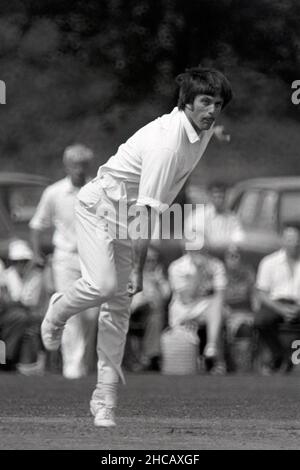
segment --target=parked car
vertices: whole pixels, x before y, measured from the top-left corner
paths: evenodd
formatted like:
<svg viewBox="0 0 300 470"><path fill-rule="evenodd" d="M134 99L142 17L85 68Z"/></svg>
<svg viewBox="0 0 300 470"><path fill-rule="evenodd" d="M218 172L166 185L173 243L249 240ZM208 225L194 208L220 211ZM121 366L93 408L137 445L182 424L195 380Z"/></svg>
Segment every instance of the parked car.
<svg viewBox="0 0 300 470"><path fill-rule="evenodd" d="M280 228L287 222L296 222L300 224L300 177L266 177L264 178L250 179L239 183L232 188L229 195L229 208L237 214L242 225L245 231L245 235L244 239L241 243L241 248L248 260L256 267L262 257L276 250L280 247Z"/></svg>
<svg viewBox="0 0 300 470"><path fill-rule="evenodd" d="M48 178L41 176L23 173L5 172L0 172L0 259L6 259L9 241L14 238L19 238L29 240L29 229L28 224L35 211L38 202L43 191L51 182ZM51 250L51 235L50 231L43 237L43 247L46 253Z"/></svg>

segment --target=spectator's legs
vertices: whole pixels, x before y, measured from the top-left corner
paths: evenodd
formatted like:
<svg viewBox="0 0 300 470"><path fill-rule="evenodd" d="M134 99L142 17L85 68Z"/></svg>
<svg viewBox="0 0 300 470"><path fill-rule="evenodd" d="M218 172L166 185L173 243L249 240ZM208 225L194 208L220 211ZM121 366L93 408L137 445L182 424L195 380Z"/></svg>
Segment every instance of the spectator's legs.
<svg viewBox="0 0 300 470"><path fill-rule="evenodd" d="M206 313L207 340L207 344L217 345L220 346L221 338L221 333L223 322L223 313L221 309L216 309L209 306Z"/></svg>
<svg viewBox="0 0 300 470"><path fill-rule="evenodd" d="M142 342L142 353L145 360L150 367L151 364L151 360L158 359L161 353L160 348L160 343L163 326L163 312L159 310L157 311L150 309L149 315L147 317L146 321L145 330ZM155 365L153 363L153 368Z"/></svg>
<svg viewBox="0 0 300 470"><path fill-rule="evenodd" d="M215 309L212 303L207 309L205 313L206 332L207 342L204 351L205 361L207 370L211 370L211 373L219 375L222 375L226 373L225 359L224 344L224 324L223 313L222 309ZM216 348L216 355L211 355L211 351L214 351Z"/></svg>
<svg viewBox="0 0 300 470"><path fill-rule="evenodd" d="M29 319L28 321L28 325L25 331L22 343L20 358L19 362L23 364L32 364L37 362L39 355L40 351L42 350L42 346L40 336L40 320L33 319L30 317L30 313L28 310L27 314Z"/></svg>
<svg viewBox="0 0 300 470"><path fill-rule="evenodd" d="M6 349L6 362L12 364L16 364L19 360L20 354L23 338L29 323L27 311L20 306L16 305L14 306L8 307L6 311L0 315L1 340L4 341Z"/></svg>
<svg viewBox="0 0 300 470"><path fill-rule="evenodd" d="M260 310L256 313L254 324L255 327L259 333L259 337L262 343L269 349L272 354L273 360L273 365L275 368L279 367L283 359L284 355L284 349L279 337L279 324L283 322L283 320L281 316L269 308L262 306Z"/></svg>

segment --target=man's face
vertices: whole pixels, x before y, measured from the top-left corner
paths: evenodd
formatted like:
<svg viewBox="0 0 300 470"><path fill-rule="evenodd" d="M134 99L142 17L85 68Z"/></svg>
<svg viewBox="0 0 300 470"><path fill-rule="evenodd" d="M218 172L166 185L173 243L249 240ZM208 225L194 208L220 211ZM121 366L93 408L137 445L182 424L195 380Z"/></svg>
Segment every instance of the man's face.
<svg viewBox="0 0 300 470"><path fill-rule="evenodd" d="M150 247L149 246L145 264L145 268L149 271L152 271L158 266L159 262L159 255L155 250Z"/></svg>
<svg viewBox="0 0 300 470"><path fill-rule="evenodd" d="M205 95L197 95L194 100L193 105L187 105L185 110L189 118L194 126L200 131L209 129L220 113L223 105L223 100L220 95L215 96Z"/></svg>
<svg viewBox="0 0 300 470"><path fill-rule="evenodd" d="M300 233L298 229L292 227L288 227L284 229L282 236L282 245L285 250L290 257L294 258L298 258L300 253Z"/></svg>
<svg viewBox="0 0 300 470"><path fill-rule="evenodd" d="M87 161L83 162L69 162L65 165L65 169L67 174L70 178L73 185L73 186L78 187L82 187L86 182L87 177L90 173L90 163Z"/></svg>
<svg viewBox="0 0 300 470"><path fill-rule="evenodd" d="M241 257L238 251L236 250L230 250L225 253L225 261L226 267L233 270L239 268L241 260Z"/></svg>
<svg viewBox="0 0 300 470"><path fill-rule="evenodd" d="M212 203L216 210L216 211L221 213L224 212L225 208L225 193L223 190L215 188L217 189L211 189L210 198Z"/></svg>

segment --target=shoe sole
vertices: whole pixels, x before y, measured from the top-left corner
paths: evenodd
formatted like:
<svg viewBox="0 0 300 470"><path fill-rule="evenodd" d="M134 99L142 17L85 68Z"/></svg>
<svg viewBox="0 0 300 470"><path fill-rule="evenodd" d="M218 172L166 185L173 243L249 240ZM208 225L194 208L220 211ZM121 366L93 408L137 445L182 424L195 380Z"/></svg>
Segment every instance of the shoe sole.
<svg viewBox="0 0 300 470"><path fill-rule="evenodd" d="M102 427L109 428L117 426L115 425L117 424L111 421L103 420L98 421L94 420L94 423L95 427Z"/></svg>

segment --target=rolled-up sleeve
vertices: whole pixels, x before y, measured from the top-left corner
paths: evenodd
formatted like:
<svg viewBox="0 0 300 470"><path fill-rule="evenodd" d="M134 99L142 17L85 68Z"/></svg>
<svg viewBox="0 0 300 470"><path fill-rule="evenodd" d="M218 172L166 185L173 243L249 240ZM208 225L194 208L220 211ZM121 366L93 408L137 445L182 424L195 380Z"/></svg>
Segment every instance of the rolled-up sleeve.
<svg viewBox="0 0 300 470"><path fill-rule="evenodd" d="M42 195L42 196L38 205L35 213L33 217L29 223L29 228L37 230L43 230L48 228L52 226L53 222L53 193L51 188L46 188Z"/></svg>
<svg viewBox="0 0 300 470"><path fill-rule="evenodd" d="M258 269L256 280L256 287L259 291L260 290L267 292L270 292L272 287L272 271L274 270L274 266L268 262L268 258L264 258L260 263Z"/></svg>
<svg viewBox="0 0 300 470"><path fill-rule="evenodd" d="M161 212L165 211L169 206L170 194L174 184L177 167L177 157L175 151L168 148L161 147L145 154L143 158L141 176L139 187L139 192L137 201L137 205L147 205Z"/></svg>

